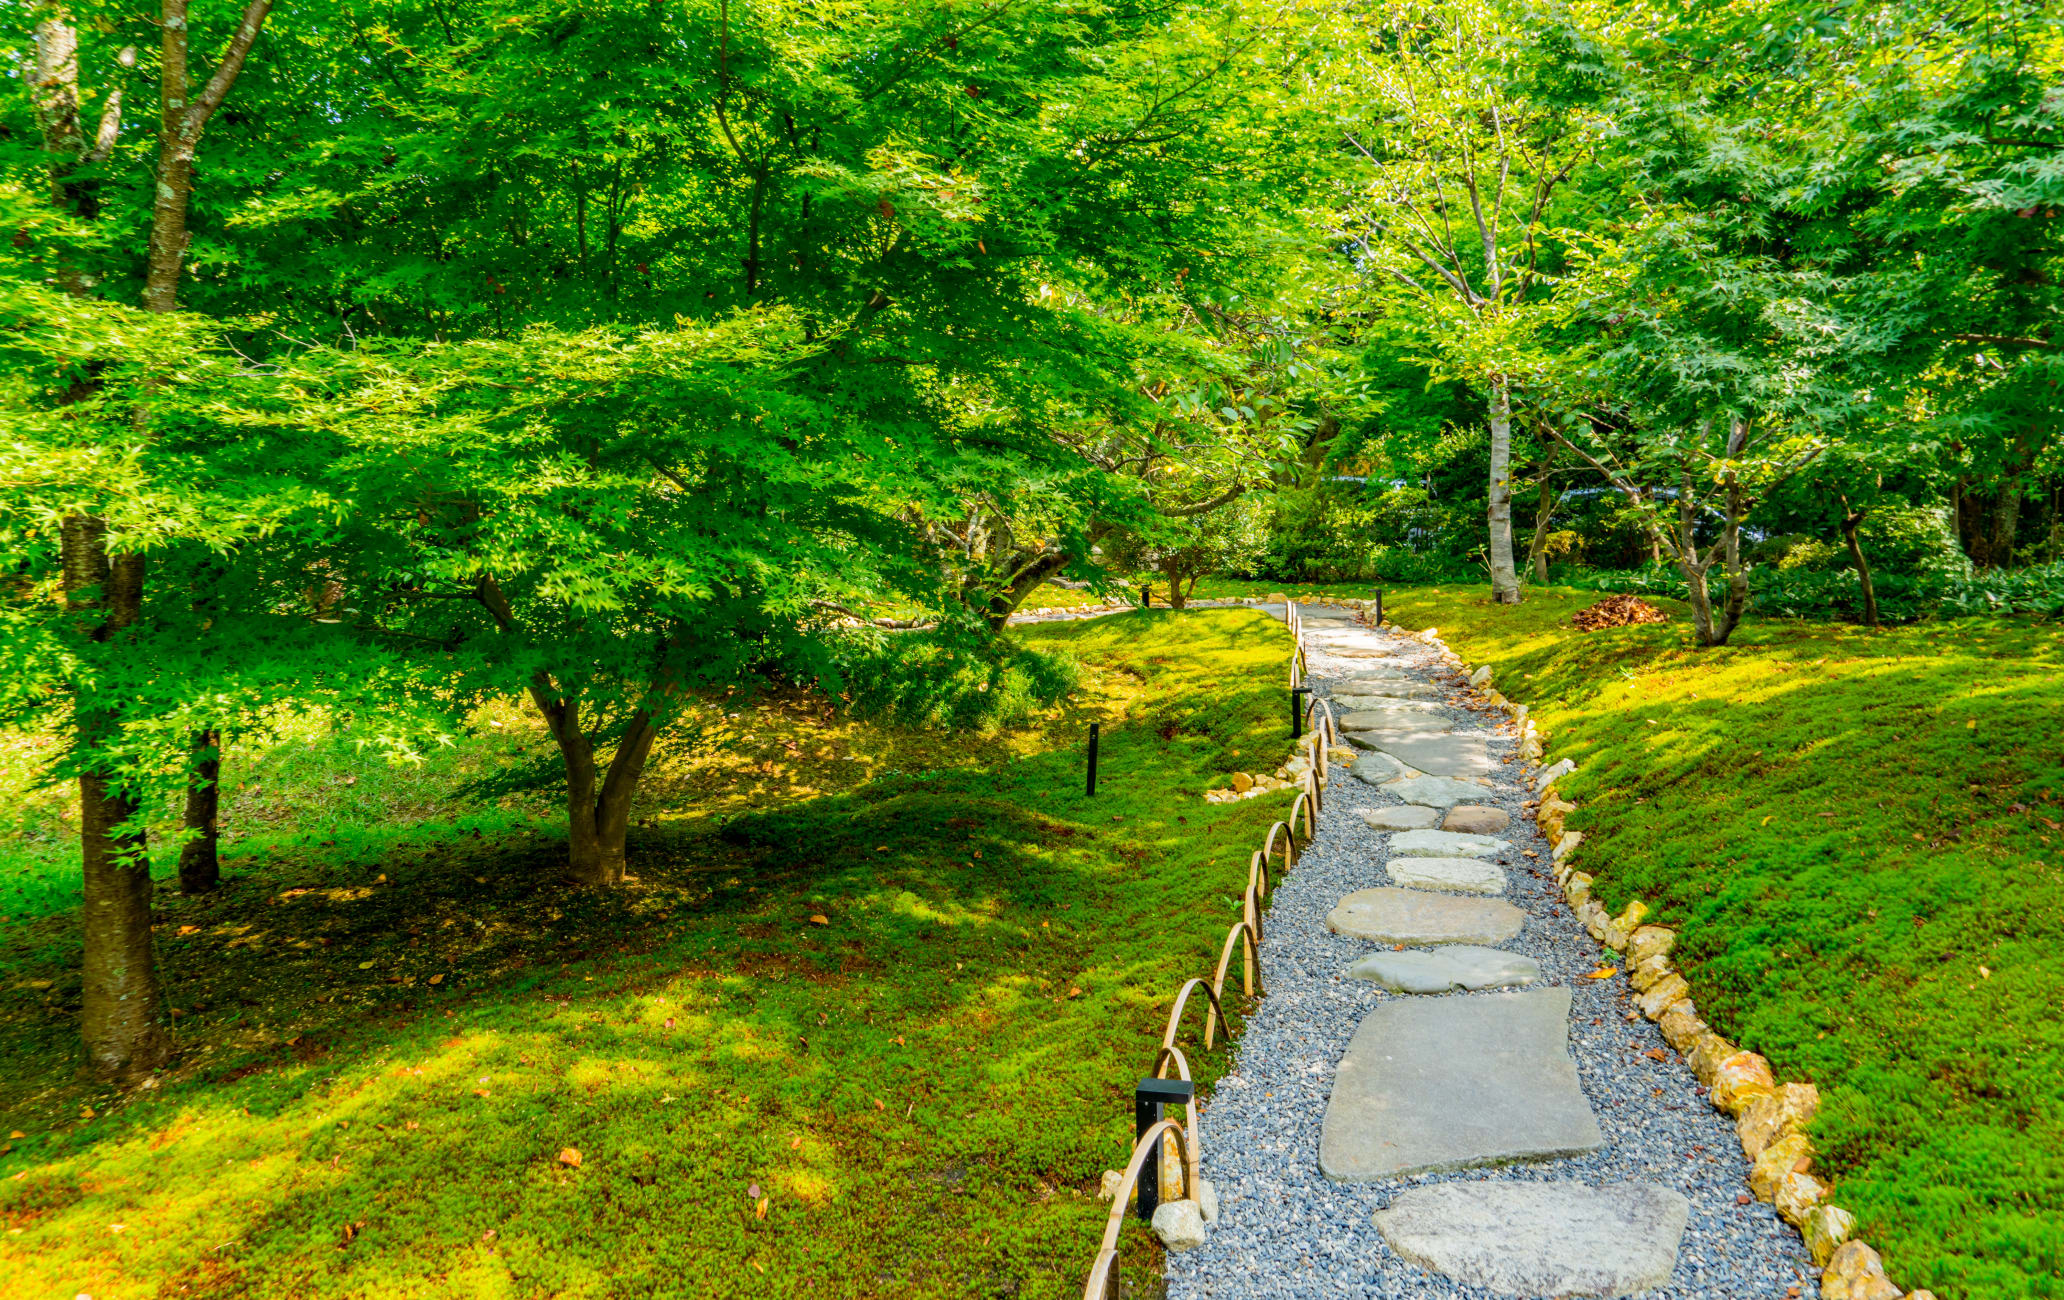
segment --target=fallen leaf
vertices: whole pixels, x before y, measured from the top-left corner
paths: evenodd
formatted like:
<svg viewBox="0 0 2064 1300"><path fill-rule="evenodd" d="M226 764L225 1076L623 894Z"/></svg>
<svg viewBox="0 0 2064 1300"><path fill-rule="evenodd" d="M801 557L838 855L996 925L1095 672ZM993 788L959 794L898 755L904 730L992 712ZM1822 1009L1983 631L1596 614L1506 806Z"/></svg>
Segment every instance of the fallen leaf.
<svg viewBox="0 0 2064 1300"><path fill-rule="evenodd" d="M90 1119L95 1118L95 1112L91 1106L87 1105L82 1108L79 1117L81 1119Z"/></svg>
<svg viewBox="0 0 2064 1300"><path fill-rule="evenodd" d="M755 1213L756 1219L763 1220L767 1217L770 1202L769 1198L763 1197L758 1200Z"/></svg>
<svg viewBox="0 0 2064 1300"><path fill-rule="evenodd" d="M428 981L429 985L438 985L443 981L444 975L440 973L430 977Z"/></svg>
<svg viewBox="0 0 2064 1300"><path fill-rule="evenodd" d="M1978 968L1981 978L1989 979L1991 972L1987 966L1981 965Z"/></svg>
<svg viewBox="0 0 2064 1300"><path fill-rule="evenodd" d="M1587 974L1587 978L1598 980L1610 978L1618 973L1618 968L1610 965L1601 965Z"/></svg>
<svg viewBox="0 0 2064 1300"><path fill-rule="evenodd" d="M1766 815L1758 825L1768 825L1770 821L1774 819L1774 814L1772 815Z"/></svg>
<svg viewBox="0 0 2064 1300"><path fill-rule="evenodd" d="M9 1135L9 1139L22 1139L27 1136L25 1132L20 1130L12 1130Z"/></svg>
<svg viewBox="0 0 2064 1300"><path fill-rule="evenodd" d="M557 1160L561 1165L572 1168L579 1168L582 1163L582 1154L576 1149L568 1147L563 1149L558 1153Z"/></svg>
<svg viewBox="0 0 2064 1300"><path fill-rule="evenodd" d="M1747 1193L1737 1193L1736 1204L1741 1205L1746 1205L1752 1203L1753 1197Z"/></svg>
<svg viewBox="0 0 2064 1300"><path fill-rule="evenodd" d="M1644 1056L1660 1062L1667 1060L1667 1056L1661 1049L1651 1048L1643 1053Z"/></svg>
<svg viewBox="0 0 2064 1300"><path fill-rule="evenodd" d="M905 1038L899 1034L894 1040L898 1046L905 1045Z"/></svg>
<svg viewBox="0 0 2064 1300"><path fill-rule="evenodd" d="M808 923L816 925L829 925L828 917L823 914L812 914L808 919Z"/></svg>
<svg viewBox="0 0 2064 1300"><path fill-rule="evenodd" d="M791 1149L800 1149L803 1139L799 1134L791 1142Z"/></svg>
<svg viewBox="0 0 2064 1300"><path fill-rule="evenodd" d="M363 970L369 970L375 965L375 961L370 960L359 963L358 969Z"/></svg>
<svg viewBox="0 0 2064 1300"><path fill-rule="evenodd" d="M1976 723L1975 719L1967 722L1966 725L1967 729L1971 729L1975 730Z"/></svg>

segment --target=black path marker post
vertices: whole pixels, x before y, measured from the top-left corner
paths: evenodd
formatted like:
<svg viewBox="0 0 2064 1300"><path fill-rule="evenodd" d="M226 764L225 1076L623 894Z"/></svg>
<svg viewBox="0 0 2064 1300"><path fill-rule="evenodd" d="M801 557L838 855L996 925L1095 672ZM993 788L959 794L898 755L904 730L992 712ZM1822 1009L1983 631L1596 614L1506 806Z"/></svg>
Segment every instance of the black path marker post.
<svg viewBox="0 0 2064 1300"><path fill-rule="evenodd" d="M1099 735L1099 724L1091 723L1089 727L1087 751L1087 768L1086 795L1092 797L1096 794Z"/></svg>
<svg viewBox="0 0 2064 1300"><path fill-rule="evenodd" d="M1309 693L1310 688L1300 686L1290 688L1289 696L1292 740L1301 738L1301 728L1302 712L1300 696Z"/></svg>
<svg viewBox="0 0 2064 1300"><path fill-rule="evenodd" d="M1380 628L1384 620L1383 607L1383 591L1379 589L1375 592L1376 612L1375 625Z"/></svg>
<svg viewBox="0 0 2064 1300"><path fill-rule="evenodd" d="M1163 1116L1163 1105L1190 1104L1193 1096L1193 1084L1187 1080L1154 1078L1144 1078L1137 1085L1135 1096L1135 1145ZM1160 1151L1156 1150L1150 1157L1137 1182L1137 1215L1142 1220L1151 1220L1159 1203Z"/></svg>

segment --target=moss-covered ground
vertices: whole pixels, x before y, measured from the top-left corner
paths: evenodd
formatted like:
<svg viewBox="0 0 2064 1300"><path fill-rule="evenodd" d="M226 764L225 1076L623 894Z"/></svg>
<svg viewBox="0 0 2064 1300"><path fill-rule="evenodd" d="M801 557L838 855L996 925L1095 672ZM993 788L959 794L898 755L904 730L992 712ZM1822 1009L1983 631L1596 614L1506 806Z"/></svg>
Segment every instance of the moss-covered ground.
<svg viewBox="0 0 2064 1300"><path fill-rule="evenodd" d="M1560 786L1581 808L1568 822L1587 836L1578 860L1614 911L1638 896L1683 933L1678 953L1704 1016L1729 1037L1769 1057L1779 1077L1817 1082L1825 1105L1811 1131L1845 1205L1903 1286L1977 1300L2064 1296L2064 880L2064 631L2052 623L1964 620L1885 629L1749 618L1725 649L1695 649L1684 608L1663 600L1670 623L1579 633L1568 620L1597 593L1533 589L1519 608L1495 607L1481 588L1391 589L1386 610L1406 628L1432 627L1469 662L1494 664L1499 687L1532 708L1555 756L1581 765Z"/></svg>
<svg viewBox="0 0 2064 1300"><path fill-rule="evenodd" d="M1262 830L1285 810L1287 795L1213 806L1199 796L1233 769L1272 766L1288 755L1282 628L1249 611L1138 614L1027 630L1033 644L1071 648L1085 664L1085 688L1037 728L960 738L851 723L811 695L709 704L683 729L640 806L630 886L602 895L558 885L555 820L537 795L493 795L483 778L546 756L536 724L512 708L424 768L395 772L308 735L232 756L227 888L198 901L160 891L158 929L181 1055L157 1087L124 1095L82 1084L76 1072L77 951L57 795L15 799L44 838L10 846L0 974L0 1287L8 1296L1057 1296L1078 1293L1105 1217L1096 1179L1129 1150L1130 1099L1180 979L1210 972ZM1099 795L1084 797L1082 736L1089 720L1104 724ZM1125 1239L1134 1274L1156 1261L1136 1228ZM1223 1060L1192 1054L1202 1078Z"/></svg>

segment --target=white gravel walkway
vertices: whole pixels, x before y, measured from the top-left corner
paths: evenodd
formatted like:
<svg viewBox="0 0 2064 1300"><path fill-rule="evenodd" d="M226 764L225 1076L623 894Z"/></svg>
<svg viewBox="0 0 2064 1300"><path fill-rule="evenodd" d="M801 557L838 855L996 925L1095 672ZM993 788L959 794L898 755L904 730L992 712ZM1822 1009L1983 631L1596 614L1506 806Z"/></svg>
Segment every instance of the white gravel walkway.
<svg viewBox="0 0 2064 1300"><path fill-rule="evenodd" d="M1530 1163L1346 1184L1330 1181L1319 1170L1320 1135L1336 1068L1366 1014L1385 1000L1409 997L1345 975L1355 960L1386 948L1329 931L1326 915L1353 891L1386 885L1386 834L1371 829L1354 810L1399 806L1399 800L1335 767L1318 836L1270 899L1262 961L1266 993L1239 1039L1235 1069L1220 1081L1202 1112L1204 1170L1218 1191L1222 1212L1204 1247L1168 1258L1169 1297L1486 1297L1507 1294L1461 1283L1397 1256L1371 1219L1411 1187L1487 1180L1502 1183L1652 1184L1688 1197L1691 1212L1669 1281L1650 1296L1729 1300L1814 1294L1812 1274L1797 1234L1765 1203L1746 1199L1747 1169L1730 1121L1709 1106L1694 1078L1650 1023L1633 1014L1624 975L1600 981L1584 977L1602 962L1621 964L1583 931L1555 889L1546 842L1526 814L1515 740L1499 714L1465 709L1463 682L1439 668L1436 652L1413 640L1371 631L1358 638L1394 655L1379 662L1441 689L1438 698L1457 735L1482 734L1497 769L1483 802L1511 813L1512 825L1496 834L1514 846L1494 858L1506 866L1506 898L1526 914L1520 935L1496 947L1537 959L1543 978L1531 988L1566 987L1571 997L1569 1049L1605 1145L1589 1154ZM1313 646L1310 684L1323 695L1340 679L1365 674L1371 659L1332 657ZM1307 625L1307 642L1338 640L1334 630ZM1351 612L1305 607L1306 619L1351 617Z"/></svg>

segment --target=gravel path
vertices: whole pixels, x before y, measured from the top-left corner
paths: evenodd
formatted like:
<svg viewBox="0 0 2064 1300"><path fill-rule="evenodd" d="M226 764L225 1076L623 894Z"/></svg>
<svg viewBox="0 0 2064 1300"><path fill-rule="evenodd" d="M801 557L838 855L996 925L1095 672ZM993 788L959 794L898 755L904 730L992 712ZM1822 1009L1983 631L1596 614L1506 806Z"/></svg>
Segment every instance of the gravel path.
<svg viewBox="0 0 2064 1300"><path fill-rule="evenodd" d="M1171 1297L1488 1297L1494 1294L1424 1270L1393 1255L1370 1220L1398 1191L1420 1183L1482 1179L1574 1180L1593 1185L1639 1179L1679 1190L1692 1201L1691 1217L1670 1285L1647 1295L1722 1300L1816 1294L1810 1263L1796 1232L1759 1200L1744 1204L1748 1170L1730 1121L1712 1108L1686 1066L1632 1007L1624 974L1603 981L1584 978L1604 959L1623 964L1584 932L1555 888L1546 842L1523 809L1522 765L1509 764L1485 800L1510 812L1507 898L1528 914L1524 930L1502 947L1540 960L1545 984L1568 985L1573 995L1570 1049L1607 1144L1591 1156L1343 1186L1321 1175L1316 1154L1333 1071L1365 1013L1391 994L1343 972L1374 945L1330 933L1325 918L1341 897L1354 890L1389 883L1382 870L1385 835L1370 829L1352 810L1398 802L1334 766L1319 835L1270 899L1262 958L1264 996L1238 1041L1235 1069L1220 1081L1201 1116L1205 1173L1218 1190L1222 1213L1202 1248L1168 1257L1168 1292ZM1464 707L1464 682L1440 667L1436 650L1384 632L1379 641L1424 680L1438 682L1457 731L1488 732L1492 756L1510 762L1517 742L1501 714ZM1320 693L1370 662L1333 658L1312 647L1310 684Z"/></svg>

